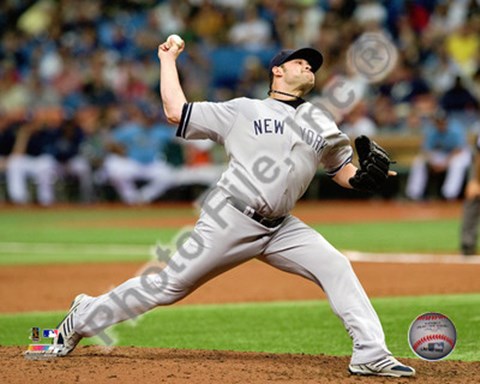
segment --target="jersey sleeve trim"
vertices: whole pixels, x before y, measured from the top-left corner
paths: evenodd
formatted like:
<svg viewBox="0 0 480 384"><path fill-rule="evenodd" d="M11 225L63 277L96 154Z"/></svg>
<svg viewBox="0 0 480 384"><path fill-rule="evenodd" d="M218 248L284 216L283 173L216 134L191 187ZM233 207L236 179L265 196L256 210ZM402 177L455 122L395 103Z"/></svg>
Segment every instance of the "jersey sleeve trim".
<svg viewBox="0 0 480 384"><path fill-rule="evenodd" d="M333 177L347 164L352 161L353 156L349 156L341 165L333 170L326 172L327 176L332 177Z"/></svg>
<svg viewBox="0 0 480 384"><path fill-rule="evenodd" d="M176 136L178 137L185 138L186 131L190 118L193 104L191 103L186 103L183 105L181 118L176 132Z"/></svg>

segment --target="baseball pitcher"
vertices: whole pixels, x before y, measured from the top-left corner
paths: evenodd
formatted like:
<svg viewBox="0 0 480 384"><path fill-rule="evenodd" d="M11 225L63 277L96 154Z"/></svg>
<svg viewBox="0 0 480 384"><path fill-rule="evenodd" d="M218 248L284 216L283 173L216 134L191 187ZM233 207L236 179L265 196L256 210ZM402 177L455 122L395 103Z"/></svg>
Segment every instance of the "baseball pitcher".
<svg viewBox="0 0 480 384"><path fill-rule="evenodd" d="M321 235L290 213L296 202L303 194L320 166L341 186L371 192L379 190L393 172L389 171L390 159L381 148L365 136L357 138L355 143L359 159L359 168L352 164L353 151L348 138L323 111L302 98L314 87L316 72L324 62L321 53L313 49L283 50L272 59L269 68L271 87L268 97L262 100L239 98L224 102L187 102L177 73L176 60L186 44L172 44L167 41L157 47L160 61L160 89L164 110L170 123L178 125L177 135L187 140L210 139L224 146L229 158L228 167L203 204L199 219L190 235L175 253L161 272L135 277L98 298L81 294L75 299L67 316L60 324L56 353L61 356L69 354L83 337L97 335L109 326L144 313L158 306L174 303L217 275L253 258L257 258L274 267L309 279L325 291L334 312L341 320L353 340L353 350L349 370L352 374L402 377L415 375L414 369L401 363L392 356L386 345L381 323L348 260Z"/></svg>

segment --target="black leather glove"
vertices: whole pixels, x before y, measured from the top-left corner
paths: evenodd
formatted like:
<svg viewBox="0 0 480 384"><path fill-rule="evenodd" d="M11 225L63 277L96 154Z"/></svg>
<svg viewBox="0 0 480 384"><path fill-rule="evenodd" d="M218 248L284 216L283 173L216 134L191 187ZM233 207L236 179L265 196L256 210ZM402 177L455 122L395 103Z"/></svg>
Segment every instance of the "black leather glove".
<svg viewBox="0 0 480 384"><path fill-rule="evenodd" d="M389 157L386 151L376 143L368 138L369 137L363 135L355 138L355 147L358 155L360 168L359 168L354 176L349 179L349 183L354 189L365 192L373 193L379 191L384 185L388 177L389 166L392 162Z"/></svg>

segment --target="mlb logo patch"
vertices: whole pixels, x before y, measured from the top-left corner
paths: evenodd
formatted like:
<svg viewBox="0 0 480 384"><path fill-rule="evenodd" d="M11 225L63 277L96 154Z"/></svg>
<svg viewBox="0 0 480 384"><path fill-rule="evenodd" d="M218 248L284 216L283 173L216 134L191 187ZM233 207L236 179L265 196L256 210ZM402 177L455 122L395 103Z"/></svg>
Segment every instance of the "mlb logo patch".
<svg viewBox="0 0 480 384"><path fill-rule="evenodd" d="M58 330L56 329L44 329L43 332L43 337L46 338L55 338L58 334Z"/></svg>

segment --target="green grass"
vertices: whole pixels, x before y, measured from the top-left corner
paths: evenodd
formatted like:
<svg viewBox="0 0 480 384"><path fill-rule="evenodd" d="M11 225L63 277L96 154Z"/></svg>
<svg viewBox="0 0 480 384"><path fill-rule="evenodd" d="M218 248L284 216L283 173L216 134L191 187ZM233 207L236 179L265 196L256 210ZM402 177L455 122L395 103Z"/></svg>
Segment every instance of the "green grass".
<svg viewBox="0 0 480 384"><path fill-rule="evenodd" d="M2 211L0 215L0 265L13 264L37 264L60 263L91 262L144 261L151 259L151 249L158 243L169 245L181 229L174 225L169 226L141 225L135 226L135 220L150 222L159 219L168 221L169 218L191 218L195 215L190 207L134 210L130 208L108 209L90 209L70 208L63 210L28 210ZM128 220L134 220L132 225L128 226Z"/></svg>
<svg viewBox="0 0 480 384"><path fill-rule="evenodd" d="M459 245L459 235L460 227L459 220L426 220L421 221L376 222L372 223L350 224L316 225L312 226L337 248L369 252L391 252L426 253L458 253Z"/></svg>
<svg viewBox="0 0 480 384"><path fill-rule="evenodd" d="M155 254L155 246L157 242L153 240L151 244L147 245L109 244L85 244L63 243L0 243L0 265L21 264L42 264L59 263L118 262L127 261L148 262ZM164 247L168 246L173 251L174 247L169 245L176 232L164 231L157 241Z"/></svg>
<svg viewBox="0 0 480 384"><path fill-rule="evenodd" d="M165 240L169 239L178 232L178 228L163 228L159 229L143 228L77 228L79 229L57 227L53 226L42 226L38 227L34 226L23 228L23 230L12 228L8 230L1 229L0 246L2 242L43 243L85 244L139 244L148 245L155 244L155 241L160 239Z"/></svg>
<svg viewBox="0 0 480 384"><path fill-rule="evenodd" d="M6 254L0 253L0 265L33 265L60 263L66 264L87 263L94 263L137 262L146 262L151 259L147 248L144 253L135 254L123 254L120 252L117 254L111 254L95 253L89 254L79 253L74 250L70 252L65 252L61 254L54 253L48 254L33 254L29 252L25 253Z"/></svg>
<svg viewBox="0 0 480 384"><path fill-rule="evenodd" d="M141 226L135 227L135 221L177 218L192 218L194 215L191 208L180 207L176 209L166 209L136 210L129 208L110 209L68 208L64 210L24 210L4 211L0 212L0 242L45 243L104 244L151 244L160 239L170 238L180 229L174 225L158 228L154 226ZM133 220L132 224L128 227L128 220Z"/></svg>
<svg viewBox="0 0 480 384"><path fill-rule="evenodd" d="M125 223L130 219L141 220L150 220L161 219L166 220L179 217L194 218L195 214L188 206L178 208L160 209L156 208L135 210L130 208L106 209L89 209L71 208L63 210L22 210L2 211L0 215L0 265L17 264L134 261L144 261L150 258L149 249L157 243L169 244L181 228L173 226L161 227L140 225L129 227L117 224ZM372 252L395 252L458 253L459 220L426 220L422 221L387 222L314 225L314 228L339 249ZM106 249L112 246L116 247L115 251Z"/></svg>
<svg viewBox="0 0 480 384"><path fill-rule="evenodd" d="M332 313L326 301L304 301L302 302L286 302L216 305L175 306L156 309L145 315L138 320L117 325L110 334L115 336L117 341L116 345L190 349L253 351L280 353L296 353L338 355L351 355L351 342L341 323ZM477 346L480 335L480 294L392 298L379 298L372 301L382 321L390 350L398 357L415 357L408 346L407 337L408 328L415 317L422 313L432 311L443 313L450 317L457 327L457 345L453 353L446 359L470 361L480 361L480 353ZM0 345L28 345L29 330L32 326L51 327L63 318L64 313L35 313L0 315Z"/></svg>

